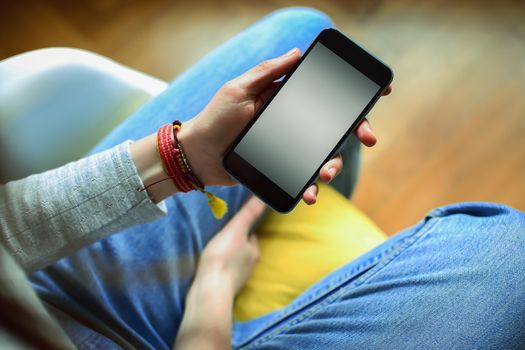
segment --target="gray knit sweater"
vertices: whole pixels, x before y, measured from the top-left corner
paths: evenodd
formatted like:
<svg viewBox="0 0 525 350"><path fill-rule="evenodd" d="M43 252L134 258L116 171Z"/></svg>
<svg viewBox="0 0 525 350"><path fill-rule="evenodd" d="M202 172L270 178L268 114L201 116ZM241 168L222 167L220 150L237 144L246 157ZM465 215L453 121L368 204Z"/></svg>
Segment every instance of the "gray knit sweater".
<svg viewBox="0 0 525 350"><path fill-rule="evenodd" d="M9 324L18 317L24 317L23 322L31 322L36 336L48 340L58 348L75 348L71 342L55 320L50 316L27 281L25 274L45 267L87 245L130 226L157 219L167 213L164 203L154 204L145 192L136 191L143 184L131 158L128 141L111 149L52 170L15 181L0 186L0 299L18 310L15 314L0 318L0 349L24 349L31 348L24 337L14 331Z"/></svg>

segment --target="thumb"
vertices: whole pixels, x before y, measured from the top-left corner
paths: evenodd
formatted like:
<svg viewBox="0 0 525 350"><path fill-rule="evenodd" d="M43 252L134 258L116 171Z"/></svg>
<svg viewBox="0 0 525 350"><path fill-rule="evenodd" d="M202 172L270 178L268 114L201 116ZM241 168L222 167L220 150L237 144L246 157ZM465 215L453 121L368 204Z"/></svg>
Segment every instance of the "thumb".
<svg viewBox="0 0 525 350"><path fill-rule="evenodd" d="M294 48L283 55L276 58L264 61L246 72L232 81L235 84L239 87L245 90L248 94L255 95L259 94L274 81L278 79L288 72L300 58L300 49Z"/></svg>

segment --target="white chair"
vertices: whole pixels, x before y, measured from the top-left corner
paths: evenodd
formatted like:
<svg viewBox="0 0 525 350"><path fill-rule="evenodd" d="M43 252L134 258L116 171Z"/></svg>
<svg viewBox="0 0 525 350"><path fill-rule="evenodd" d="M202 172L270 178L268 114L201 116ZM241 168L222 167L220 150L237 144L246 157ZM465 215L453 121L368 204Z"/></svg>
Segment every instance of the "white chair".
<svg viewBox="0 0 525 350"><path fill-rule="evenodd" d="M64 48L47 48L28 52L0 61L0 159L2 166L0 173L0 182L23 177L62 165L72 160L79 159L114 127L152 97L160 93L167 87L167 83L138 71L128 68L100 55L80 49Z"/></svg>

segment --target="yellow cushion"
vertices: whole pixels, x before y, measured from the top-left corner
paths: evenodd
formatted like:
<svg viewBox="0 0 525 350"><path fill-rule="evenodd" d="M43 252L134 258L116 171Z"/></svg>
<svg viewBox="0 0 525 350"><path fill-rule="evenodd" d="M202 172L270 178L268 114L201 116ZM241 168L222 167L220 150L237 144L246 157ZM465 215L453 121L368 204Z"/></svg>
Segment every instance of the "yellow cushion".
<svg viewBox="0 0 525 350"><path fill-rule="evenodd" d="M386 235L365 215L348 200L329 186L321 184L317 203L310 207L301 202L290 214L279 214L272 211L265 219L258 231L261 254L261 258L245 286L236 299L234 307L234 319L242 321L252 319L285 306L314 283L333 271L386 240Z"/></svg>

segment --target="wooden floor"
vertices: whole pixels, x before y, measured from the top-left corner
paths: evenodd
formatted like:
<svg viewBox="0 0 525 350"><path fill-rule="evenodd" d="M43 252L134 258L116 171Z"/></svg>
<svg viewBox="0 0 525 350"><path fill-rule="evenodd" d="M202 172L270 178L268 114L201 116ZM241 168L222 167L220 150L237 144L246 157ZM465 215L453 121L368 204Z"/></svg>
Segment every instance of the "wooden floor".
<svg viewBox="0 0 525 350"><path fill-rule="evenodd" d="M521 1L416 1L338 1L310 0L301 3L319 8L331 16L340 28L386 61L395 70L394 93L380 102L372 113L371 119L380 141L376 147L365 150L362 174L354 201L385 230L391 233L413 224L433 207L457 201L497 201L525 211L525 96L525 3ZM50 46L73 46L94 51L164 79L169 79L183 71L204 54L272 9L296 4L292 1L174 1L170 0L138 1L110 0L82 1L50 0L46 1L0 1L0 59L32 49Z"/></svg>

